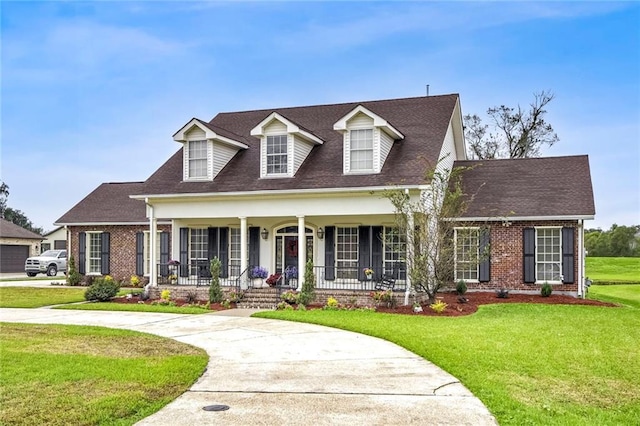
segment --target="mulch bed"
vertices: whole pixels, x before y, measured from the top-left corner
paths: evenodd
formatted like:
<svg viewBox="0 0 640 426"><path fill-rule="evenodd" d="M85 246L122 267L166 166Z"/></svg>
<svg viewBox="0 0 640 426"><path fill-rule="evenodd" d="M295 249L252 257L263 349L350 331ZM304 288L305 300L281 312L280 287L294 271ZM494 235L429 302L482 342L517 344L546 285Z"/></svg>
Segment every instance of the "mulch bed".
<svg viewBox="0 0 640 426"><path fill-rule="evenodd" d="M432 310L426 302L422 306L424 311L415 313L412 306L397 306L393 308L378 306L375 311L379 312L412 315L439 316L446 316L451 317L468 315L477 312L479 305L501 303L528 303L549 304L582 305L613 307L619 306L611 303L588 299L582 299L569 296L553 294L546 298L540 295L520 294L509 294L507 298L498 298L494 292L468 292L464 297L468 300L464 303L460 303L457 293L439 293L437 298L444 301L448 305L444 312L439 314ZM137 304L140 300L138 296L127 297L123 296L112 299L112 303ZM228 309L220 304L210 304L210 309L216 311ZM172 300L178 307L187 304L185 300ZM321 305L311 305L308 309L322 309ZM144 304L152 304L154 300L145 300ZM236 304L232 304L232 309Z"/></svg>
<svg viewBox="0 0 640 426"><path fill-rule="evenodd" d="M116 297L110 300L112 303L127 304L137 304L140 302L149 305L159 301L158 299L141 301L139 296L133 296L129 297L125 296L119 296L121 297ZM229 309L236 307L235 303L231 303L231 308L227 308L218 303L210 303L209 309L213 311L217 311ZM171 302L176 303L174 304L179 307L189 304L184 300L179 299L174 301L172 298ZM198 304L203 305L207 304L204 302L198 302Z"/></svg>

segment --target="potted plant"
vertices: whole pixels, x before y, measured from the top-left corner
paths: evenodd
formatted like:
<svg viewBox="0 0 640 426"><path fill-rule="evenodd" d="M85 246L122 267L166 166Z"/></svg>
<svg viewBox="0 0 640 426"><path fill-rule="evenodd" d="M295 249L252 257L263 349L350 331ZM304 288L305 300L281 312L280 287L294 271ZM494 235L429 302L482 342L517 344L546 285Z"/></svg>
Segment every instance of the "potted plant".
<svg viewBox="0 0 640 426"><path fill-rule="evenodd" d="M368 280L372 280L373 274L373 270L370 268L365 268L363 271L365 275L367 281Z"/></svg>
<svg viewBox="0 0 640 426"><path fill-rule="evenodd" d="M252 288L259 288L263 287L263 281L268 275L267 269L260 266L254 266L250 271L250 277L252 281Z"/></svg>
<svg viewBox="0 0 640 426"><path fill-rule="evenodd" d="M168 277L170 284L175 285L177 282L177 275L175 274L170 274Z"/></svg>
<svg viewBox="0 0 640 426"><path fill-rule="evenodd" d="M278 273L277 273L270 275L266 280L266 284L267 284L272 287L276 286L281 278L282 276L282 274Z"/></svg>

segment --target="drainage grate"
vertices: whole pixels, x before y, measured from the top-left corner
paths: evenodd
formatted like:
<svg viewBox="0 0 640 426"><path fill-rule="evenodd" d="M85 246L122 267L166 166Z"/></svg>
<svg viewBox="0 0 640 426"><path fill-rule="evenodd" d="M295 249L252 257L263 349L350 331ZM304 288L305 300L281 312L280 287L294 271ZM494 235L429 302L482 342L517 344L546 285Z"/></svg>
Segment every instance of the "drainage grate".
<svg viewBox="0 0 640 426"><path fill-rule="evenodd" d="M203 410L206 411L224 411L229 410L230 407L227 405L210 405L203 407Z"/></svg>

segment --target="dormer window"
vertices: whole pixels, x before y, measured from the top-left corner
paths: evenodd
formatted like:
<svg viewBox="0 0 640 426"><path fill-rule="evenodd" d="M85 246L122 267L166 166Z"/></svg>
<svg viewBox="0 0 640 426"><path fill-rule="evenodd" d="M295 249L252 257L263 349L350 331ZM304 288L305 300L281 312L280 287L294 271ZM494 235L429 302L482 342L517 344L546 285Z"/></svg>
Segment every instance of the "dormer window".
<svg viewBox="0 0 640 426"><path fill-rule="evenodd" d="M343 133L343 170L345 174L363 174L380 173L394 142L404 138L402 134L381 117L362 106L359 105L333 125L334 129Z"/></svg>
<svg viewBox="0 0 640 426"><path fill-rule="evenodd" d="M188 173L188 179L200 179L207 178L208 172L208 168L207 153L208 149L206 140L187 141Z"/></svg>
<svg viewBox="0 0 640 426"><path fill-rule="evenodd" d="M267 171L267 175L274 175L287 174L288 166L288 144L286 135L277 135L275 136L267 136L266 141L266 149Z"/></svg>
<svg viewBox="0 0 640 426"><path fill-rule="evenodd" d="M287 178L293 177L315 145L320 145L324 142L313 134L276 112L273 112L251 130L251 135L260 138L260 178Z"/></svg>
<svg viewBox="0 0 640 426"><path fill-rule="evenodd" d="M349 139L350 159L350 171L373 171L374 150L373 141L373 129L359 129L355 130L351 130Z"/></svg>
<svg viewBox="0 0 640 426"><path fill-rule="evenodd" d="M174 140L183 144L183 181L192 181L213 180L216 176L236 154L239 150L249 148L246 144L237 140L240 136L194 118L173 135Z"/></svg>

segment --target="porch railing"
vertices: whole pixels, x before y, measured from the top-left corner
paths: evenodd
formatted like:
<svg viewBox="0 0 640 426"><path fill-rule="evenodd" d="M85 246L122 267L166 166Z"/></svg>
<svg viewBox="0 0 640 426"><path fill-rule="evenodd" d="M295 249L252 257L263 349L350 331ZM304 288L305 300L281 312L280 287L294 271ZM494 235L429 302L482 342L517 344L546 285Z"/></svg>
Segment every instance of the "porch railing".
<svg viewBox="0 0 640 426"><path fill-rule="evenodd" d="M377 282L384 278L395 280L394 291L406 291L406 270L402 264L396 264L391 267L385 269L381 268L377 270L373 268L373 272L369 277L360 268L340 267L314 266L314 272L316 279L316 289L341 290L356 290L373 291Z"/></svg>
<svg viewBox="0 0 640 426"><path fill-rule="evenodd" d="M157 283L160 285L178 285L201 286L210 286L212 275L211 276L210 265L208 261L201 261L186 265L174 265L166 263L158 263L158 272ZM221 287L228 287L240 289L240 285L248 278L248 270L240 271L240 265L230 264L223 268L220 278L220 283Z"/></svg>

